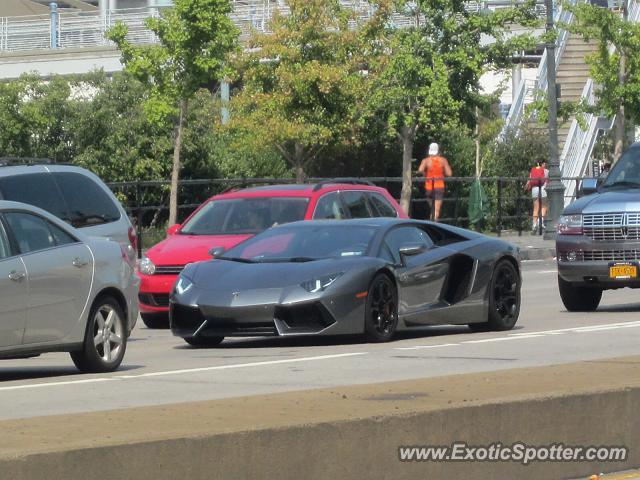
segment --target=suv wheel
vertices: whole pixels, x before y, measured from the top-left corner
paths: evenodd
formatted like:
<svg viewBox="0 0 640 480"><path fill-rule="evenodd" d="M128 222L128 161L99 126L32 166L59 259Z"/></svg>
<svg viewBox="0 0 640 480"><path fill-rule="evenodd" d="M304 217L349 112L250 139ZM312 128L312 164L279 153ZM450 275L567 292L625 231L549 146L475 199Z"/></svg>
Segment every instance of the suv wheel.
<svg viewBox="0 0 640 480"><path fill-rule="evenodd" d="M97 299L91 309L87 323L82 350L70 352L72 360L79 370L88 373L97 373L108 372L116 370L122 361L126 350L127 336L124 313L118 302L113 297L105 296Z"/></svg>
<svg viewBox="0 0 640 480"><path fill-rule="evenodd" d="M602 298L602 289L582 286L575 286L558 276L559 292L563 303L566 309L571 312L587 312L596 310Z"/></svg>

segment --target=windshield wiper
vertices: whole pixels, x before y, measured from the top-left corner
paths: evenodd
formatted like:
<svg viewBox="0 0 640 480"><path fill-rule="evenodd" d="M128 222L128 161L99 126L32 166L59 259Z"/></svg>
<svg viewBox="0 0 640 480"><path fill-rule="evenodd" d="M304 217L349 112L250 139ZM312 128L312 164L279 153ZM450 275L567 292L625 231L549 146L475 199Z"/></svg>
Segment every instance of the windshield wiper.
<svg viewBox="0 0 640 480"><path fill-rule="evenodd" d="M215 258L218 260L225 260L243 263L257 263L253 260L240 257L231 257L222 256Z"/></svg>
<svg viewBox="0 0 640 480"><path fill-rule="evenodd" d="M626 181L617 181L610 184L605 184L600 188L626 187L640 188L640 182Z"/></svg>

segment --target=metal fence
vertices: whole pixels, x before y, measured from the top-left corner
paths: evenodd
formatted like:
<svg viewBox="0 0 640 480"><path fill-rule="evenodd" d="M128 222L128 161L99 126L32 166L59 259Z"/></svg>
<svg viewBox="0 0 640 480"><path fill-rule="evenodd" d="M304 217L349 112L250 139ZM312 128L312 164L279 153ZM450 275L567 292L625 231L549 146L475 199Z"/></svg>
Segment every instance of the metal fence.
<svg viewBox="0 0 640 480"><path fill-rule="evenodd" d="M506 231L522 234L531 231L533 223L532 213L534 201L543 202L524 189L529 177L484 177L480 179L488 198L488 214L480 223L472 225L469 219L470 189L476 177L449 177L445 180L445 191L440 222L462 227L475 229L500 235ZM151 231L163 233L168 218L169 204L169 181L114 182L108 185L121 200L137 228L140 248L143 238ZM233 179L210 179L182 180L179 185L179 221L183 221L204 201L211 196L233 189L254 186L296 183L294 178L237 178ZM430 219L430 208L425 194L423 177L414 177L410 214L413 218ZM372 177L362 178L386 189L399 201L402 183L401 177ZM563 178L563 182L573 182L576 186L571 190L577 192L582 177ZM328 179L322 178L309 178L306 183L315 183ZM569 202L574 198L567 196L565 200ZM535 232L541 234L543 230L539 229Z"/></svg>
<svg viewBox="0 0 640 480"><path fill-rule="evenodd" d="M53 48L78 48L103 46L111 44L105 37L105 31L119 21L124 22L129 28L128 39L134 43L153 43L157 40L152 32L146 28L144 21L147 17L158 16L164 7L144 7L138 8L86 11L59 10L56 22L48 15L37 15L17 17L0 17L0 52L15 52L48 49L52 47L52 38L56 40ZM281 0L237 0L232 2L233 9L231 17L241 33L241 38L245 38L254 30L269 32L269 22L276 11L287 13L286 3ZM341 5L355 13L352 25L370 18L376 11L367 0L340 0ZM484 0L467 2L466 7L468 11L477 13L487 10L495 10L515 5L511 0ZM390 25L399 28L415 25L416 19L408 9L407 14L394 14L390 20ZM536 10L542 17L544 14L544 1L537 0Z"/></svg>

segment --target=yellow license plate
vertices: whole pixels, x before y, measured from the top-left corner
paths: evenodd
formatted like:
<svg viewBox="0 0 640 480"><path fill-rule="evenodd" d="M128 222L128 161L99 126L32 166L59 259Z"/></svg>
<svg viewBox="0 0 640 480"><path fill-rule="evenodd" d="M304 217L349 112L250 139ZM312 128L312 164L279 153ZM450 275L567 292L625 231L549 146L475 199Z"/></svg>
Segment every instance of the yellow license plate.
<svg viewBox="0 0 640 480"><path fill-rule="evenodd" d="M610 267L610 278L615 279L628 279L637 277L637 265L614 265Z"/></svg>

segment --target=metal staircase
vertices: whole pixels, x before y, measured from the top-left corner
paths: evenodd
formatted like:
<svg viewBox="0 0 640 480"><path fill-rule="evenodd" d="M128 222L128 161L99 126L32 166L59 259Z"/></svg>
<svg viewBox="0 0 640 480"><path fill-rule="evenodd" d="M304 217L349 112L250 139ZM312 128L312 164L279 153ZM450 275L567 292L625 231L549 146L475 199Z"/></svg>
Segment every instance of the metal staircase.
<svg viewBox="0 0 640 480"><path fill-rule="evenodd" d="M565 31L560 31L556 46L557 81L561 88L560 101L586 102L589 106L595 104L595 86L589 76L589 70L584 57L595 51L596 46L593 42L589 43L585 42L579 37L572 35ZM607 119L599 114L583 114L581 121L575 118L559 126L558 133L559 146L561 150L560 165L562 176L567 178L584 176L588 174L589 161L597 138L598 131L611 129L614 119ZM510 129L519 129L526 120L525 115L527 100L537 94L547 95L547 59L545 51L538 68L535 87L522 82L516 92L504 127L502 137ZM569 204L575 197L576 182L565 179L565 201ZM632 0L629 6L629 20L640 22L640 3ZM573 19L572 13L559 9L555 16L555 22L571 23ZM575 4L579 0L572 0L571 4Z"/></svg>

